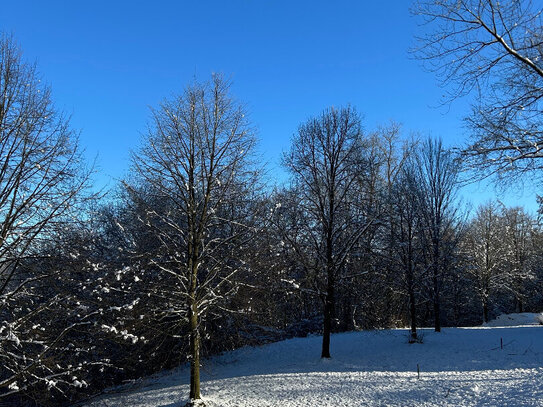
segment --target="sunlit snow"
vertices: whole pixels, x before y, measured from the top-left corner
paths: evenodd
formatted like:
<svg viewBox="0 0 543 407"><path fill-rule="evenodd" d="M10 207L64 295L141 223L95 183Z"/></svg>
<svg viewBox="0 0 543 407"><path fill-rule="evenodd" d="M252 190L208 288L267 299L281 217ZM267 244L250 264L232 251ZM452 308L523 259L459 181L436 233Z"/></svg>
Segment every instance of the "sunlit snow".
<svg viewBox="0 0 543 407"><path fill-rule="evenodd" d="M332 360L319 359L321 337L296 338L256 348L247 347L204 361L202 369L202 393L207 406L241 407L270 406L473 406L543 406L543 326L536 325L535 314L521 314L517 319L521 326L444 329L440 334L428 329L423 330L423 343L408 344L407 330L389 330L343 333L332 336ZM132 406L138 407L181 406L188 401L188 370L184 367L173 371L166 372L127 386L111 390L112 394L102 397L87 405L96 407L105 401L109 407Z"/></svg>

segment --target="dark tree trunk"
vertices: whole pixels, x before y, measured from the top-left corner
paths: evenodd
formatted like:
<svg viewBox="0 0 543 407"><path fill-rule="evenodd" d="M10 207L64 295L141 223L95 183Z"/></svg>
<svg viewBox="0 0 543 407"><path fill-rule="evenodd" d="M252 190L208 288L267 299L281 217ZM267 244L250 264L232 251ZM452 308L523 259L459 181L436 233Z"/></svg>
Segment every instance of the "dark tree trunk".
<svg viewBox="0 0 543 407"><path fill-rule="evenodd" d="M433 264L433 298L434 318L434 322L435 332L441 332L440 307L440 289L439 280L440 250L439 239L435 237L434 245ZM435 236L437 236L439 232L439 228L435 228L437 229L434 233Z"/></svg>
<svg viewBox="0 0 543 407"><path fill-rule="evenodd" d="M408 238L407 267L407 279L409 300L410 312L410 321L411 325L410 342L414 342L417 340L417 336L416 325L417 325L416 314L415 290L414 283L414 270L412 238L412 229L409 225L408 234Z"/></svg>
<svg viewBox="0 0 543 407"><path fill-rule="evenodd" d="M516 311L517 313L521 313L525 311L524 310L523 303L521 299L517 297L516 300Z"/></svg>
<svg viewBox="0 0 543 407"><path fill-rule="evenodd" d="M323 335L321 358L330 358L330 337L332 325L332 320L334 316L334 280L333 275L331 271L329 271L326 296L324 306L324 312Z"/></svg>
<svg viewBox="0 0 543 407"><path fill-rule="evenodd" d="M193 400L200 399L200 339L198 323L198 311L194 300L189 310L190 318L190 353L191 357L190 362L190 399Z"/></svg>
<svg viewBox="0 0 543 407"><path fill-rule="evenodd" d="M327 289L324 307L323 338L321 358L330 358L330 337L332 325L332 319L334 316L334 304L335 300L334 295L334 280L335 274L333 251L333 229L334 221L335 199L335 194L333 188L328 191L329 199L328 208L330 216L329 222L326 229L326 261Z"/></svg>
<svg viewBox="0 0 543 407"><path fill-rule="evenodd" d="M409 290L410 312L410 316L411 330L410 341L414 341L413 342L417 340L417 332L416 325L417 327L416 310L415 295L412 281L410 281L409 284ZM412 280L412 277L409 279Z"/></svg>
<svg viewBox="0 0 543 407"><path fill-rule="evenodd" d="M414 294L412 291L410 294L410 308L411 330L411 341L416 341L417 339L417 331L416 327L417 323L416 318L416 308Z"/></svg>
<svg viewBox="0 0 543 407"><path fill-rule="evenodd" d="M483 322L485 323L489 321L489 314L488 301L485 299L483 299Z"/></svg>
<svg viewBox="0 0 543 407"><path fill-rule="evenodd" d="M188 264L191 275L189 291L189 313L188 313L190 329L190 338L189 342L190 352L190 403L201 398L200 393L200 344L199 321L199 313L197 301L197 294L198 254L197 243L189 244L189 252L191 256Z"/></svg>
<svg viewBox="0 0 543 407"><path fill-rule="evenodd" d="M434 318L434 322L435 332L441 332L440 309L439 286L437 272L435 272L433 279L434 288L433 299Z"/></svg>

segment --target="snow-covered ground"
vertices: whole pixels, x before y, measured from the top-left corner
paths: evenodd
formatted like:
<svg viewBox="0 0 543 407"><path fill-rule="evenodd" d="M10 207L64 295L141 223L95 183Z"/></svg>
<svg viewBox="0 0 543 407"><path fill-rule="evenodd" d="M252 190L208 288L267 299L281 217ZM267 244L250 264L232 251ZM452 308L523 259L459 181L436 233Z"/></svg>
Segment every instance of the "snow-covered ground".
<svg viewBox="0 0 543 407"><path fill-rule="evenodd" d="M525 314L513 318L522 326L466 328L449 328L438 334L425 329L423 343L408 344L406 330L391 330L356 332L332 335L331 360L320 360L321 337L296 338L256 348L243 348L205 361L202 370L202 394L209 407L322 406L543 406L543 326L537 326L534 320L527 327ZM148 378L136 384L115 389L115 393L103 396L86 405L90 407L118 407L123 406L146 407L178 407L186 403L188 395L188 370L184 367ZM417 373L417 364L420 369L420 378Z"/></svg>
<svg viewBox="0 0 543 407"><path fill-rule="evenodd" d="M484 326L491 327L519 326L532 325L536 325L543 324L543 313L514 313L512 314L504 314L500 315L495 319L488 322L484 324Z"/></svg>

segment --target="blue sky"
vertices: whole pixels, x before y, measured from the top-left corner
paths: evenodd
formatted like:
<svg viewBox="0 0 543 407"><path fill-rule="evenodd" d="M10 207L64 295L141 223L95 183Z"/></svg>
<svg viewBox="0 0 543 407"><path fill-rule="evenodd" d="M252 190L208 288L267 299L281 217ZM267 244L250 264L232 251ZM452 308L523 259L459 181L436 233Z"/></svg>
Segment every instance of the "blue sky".
<svg viewBox="0 0 543 407"><path fill-rule="evenodd" d="M246 104L261 141L260 148L270 167L270 173L283 177L279 164L281 152L288 149L291 137L300 123L329 106L354 105L365 117L365 129L369 131L392 120L402 123L405 135L414 132L442 137L448 145L460 145L466 137L461 120L468 110L467 100L459 100L448 106L439 106L443 89L439 88L435 76L423 70L419 62L407 52L416 45L414 35L422 29L409 12L409 1L273 1L269 0L189 1L19 1L4 2L0 16L0 30L13 33L28 60L36 61L43 78L51 84L56 105L72 115L72 126L81 131L81 142L91 160L97 155L100 172L97 183L111 186L129 170L129 150L137 148L149 116L149 106L156 106L164 98L180 92L194 77L204 80L213 72L222 72L233 80L232 93ZM535 206L534 191L526 190L523 194L510 193L501 197L507 205L523 203L532 210ZM493 188L474 184L463 191L476 204L494 194Z"/></svg>

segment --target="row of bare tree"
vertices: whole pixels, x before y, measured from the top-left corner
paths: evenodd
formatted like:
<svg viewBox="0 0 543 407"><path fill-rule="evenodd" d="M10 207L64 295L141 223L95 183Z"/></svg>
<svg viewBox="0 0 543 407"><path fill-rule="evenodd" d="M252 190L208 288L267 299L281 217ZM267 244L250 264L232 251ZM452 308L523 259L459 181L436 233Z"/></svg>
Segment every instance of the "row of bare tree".
<svg viewBox="0 0 543 407"><path fill-rule="evenodd" d="M200 403L200 355L312 332L323 333L322 358L332 356L331 331L410 325L409 341L418 341L417 327L479 323L500 312L539 310L543 306L540 229L536 219L521 208L506 208L490 201L470 217L458 198L459 181L466 169L500 177L521 172L539 175L541 148L542 13L528 1L444 0L418 3L417 12L428 20L434 30L422 38L418 55L449 82L457 85L451 97L477 90L473 114L467 118L474 138L459 156L435 139L405 139L395 123L371 133L363 132L360 114L351 106L323 111L300 126L282 163L291 175L289 184L273 189L264 185L255 152L256 138L241 104L231 97L228 83L216 75L208 83L193 82L177 97L167 100L153 111L143 146L133 154L131 174L109 198L101 201L91 192L91 169L85 167L75 135L65 117L53 107L49 88L40 81L34 66L25 62L12 38L2 36L0 48L0 399L13 403L59 404L122 380L188 361L191 368L189 403Z"/></svg>

